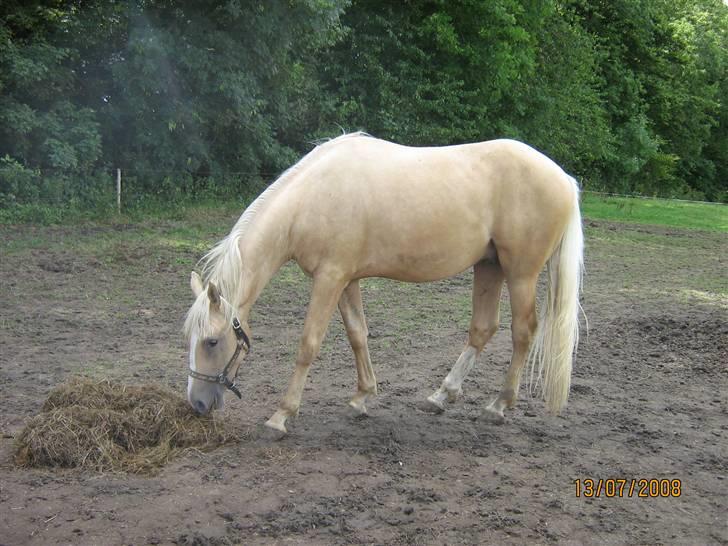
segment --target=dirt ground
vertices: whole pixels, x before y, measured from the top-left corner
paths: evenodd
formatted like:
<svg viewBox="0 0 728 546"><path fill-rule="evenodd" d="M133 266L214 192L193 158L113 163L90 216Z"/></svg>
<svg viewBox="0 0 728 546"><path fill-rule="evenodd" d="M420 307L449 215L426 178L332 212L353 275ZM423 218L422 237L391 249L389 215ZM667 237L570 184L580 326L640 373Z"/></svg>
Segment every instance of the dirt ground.
<svg viewBox="0 0 728 546"><path fill-rule="evenodd" d="M439 384L461 351L469 320L470 272L445 282L417 286L372 279L362 284L371 335L370 348L381 394L369 402L369 417L353 417L345 405L355 388L355 367L340 319L333 321L320 357L312 369L299 418L290 423L288 437L272 442L260 426L272 414L289 378L308 293L308 283L295 267L287 266L263 294L251 318L253 349L242 370L243 401L230 397L222 417L240 428L240 441L209 453L189 452L152 477L63 470L25 470L11 465L13 439L53 386L76 373L132 383L159 382L185 393L187 352L179 330L190 301L188 276L195 259L233 224L234 217L204 219L193 225L169 221L137 226L67 227L0 227L0 388L3 410L0 419L0 544L173 544L186 545L279 544L728 544L728 238L722 234L587 221L587 274L583 303L589 322L589 334L582 336L568 409L558 418L546 415L542 402L521 389L521 399L500 427L478 418L485 404L498 393L510 355L508 298L504 292L502 326L466 382L464 397L440 416L421 411L421 403ZM627 492L631 479L680 480L680 496L641 498ZM577 497L575 480L628 479L622 497Z"/></svg>

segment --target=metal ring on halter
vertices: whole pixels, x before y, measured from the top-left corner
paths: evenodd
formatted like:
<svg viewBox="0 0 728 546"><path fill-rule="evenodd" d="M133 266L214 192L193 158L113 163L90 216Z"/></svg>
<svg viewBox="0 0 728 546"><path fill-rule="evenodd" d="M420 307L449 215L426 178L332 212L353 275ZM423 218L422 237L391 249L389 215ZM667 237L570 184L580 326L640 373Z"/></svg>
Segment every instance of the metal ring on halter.
<svg viewBox="0 0 728 546"><path fill-rule="evenodd" d="M188 375L193 378L208 382L222 385L233 392L240 400L242 396L237 386L236 379L240 366L236 369L235 376L232 381L227 377L230 369L243 349L247 352L250 350L250 340L243 330L237 316L232 319L232 327L237 339L237 346L235 351L227 364L221 372L217 375L204 374L191 369L189 370Z"/></svg>

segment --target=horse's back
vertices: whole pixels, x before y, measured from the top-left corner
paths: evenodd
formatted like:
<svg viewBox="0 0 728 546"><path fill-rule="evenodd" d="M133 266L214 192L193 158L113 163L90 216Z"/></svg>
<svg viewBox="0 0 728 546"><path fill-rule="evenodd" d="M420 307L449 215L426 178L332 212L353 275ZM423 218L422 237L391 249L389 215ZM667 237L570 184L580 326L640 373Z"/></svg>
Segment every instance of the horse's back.
<svg viewBox="0 0 728 546"><path fill-rule="evenodd" d="M475 143L436 147L410 147L367 136L357 136L332 145L330 152L323 155L317 165L319 172L308 183L318 180L319 190L325 192L340 184L349 187L345 194L357 189L364 193L380 192L386 194L394 192L405 197L421 192L433 192L448 191L453 194L475 191L480 195L497 199L518 195L523 199L531 194L548 201L545 195L571 191L569 178L558 165L541 152L519 141L508 139L501 139Z"/></svg>
<svg viewBox="0 0 728 546"><path fill-rule="evenodd" d="M518 141L505 140L441 147L408 147L369 137L354 137L324 145L329 147L309 169L291 197L295 202L299 238L322 254L340 253L356 265L357 273L363 276L378 275L417 281L446 277L463 270L484 257L490 241L513 250L540 237L542 245L553 246L556 236L550 233L563 229L562 220L571 206L573 191L569 178L555 163L539 152Z"/></svg>

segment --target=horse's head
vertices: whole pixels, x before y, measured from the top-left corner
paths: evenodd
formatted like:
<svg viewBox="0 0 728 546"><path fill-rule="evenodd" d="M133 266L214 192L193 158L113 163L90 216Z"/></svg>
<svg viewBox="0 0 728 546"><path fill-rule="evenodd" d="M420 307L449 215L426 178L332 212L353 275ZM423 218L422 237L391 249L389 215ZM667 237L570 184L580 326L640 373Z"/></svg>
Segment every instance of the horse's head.
<svg viewBox="0 0 728 546"><path fill-rule="evenodd" d="M201 414L206 414L212 409L222 409L224 405L224 391L226 387L241 397L234 381L243 357L249 349L249 340L235 315L235 308L223 297L215 284L210 281L205 288L199 275L193 271L191 278L191 287L196 299L188 313L185 325L185 330L189 343L189 357L188 400L194 410Z"/></svg>

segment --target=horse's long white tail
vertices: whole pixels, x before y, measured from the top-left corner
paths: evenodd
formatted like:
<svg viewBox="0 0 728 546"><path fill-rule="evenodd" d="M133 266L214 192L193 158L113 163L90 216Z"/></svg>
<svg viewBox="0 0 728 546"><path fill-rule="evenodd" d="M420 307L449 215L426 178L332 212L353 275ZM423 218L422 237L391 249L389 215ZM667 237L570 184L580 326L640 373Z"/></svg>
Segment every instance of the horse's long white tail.
<svg viewBox="0 0 728 546"><path fill-rule="evenodd" d="M553 413L559 413L566 403L569 393L573 357L578 343L579 333L579 300L583 271L583 236L577 182L572 179L574 186L574 202L570 219L559 245L547 262L547 295L541 310L538 327L528 356L531 378L531 388L540 384L548 409Z"/></svg>

